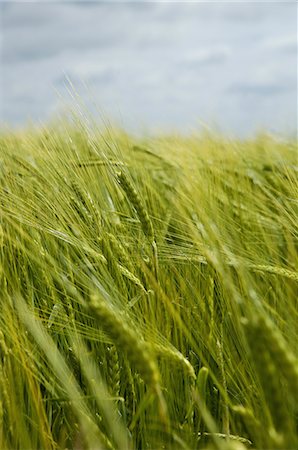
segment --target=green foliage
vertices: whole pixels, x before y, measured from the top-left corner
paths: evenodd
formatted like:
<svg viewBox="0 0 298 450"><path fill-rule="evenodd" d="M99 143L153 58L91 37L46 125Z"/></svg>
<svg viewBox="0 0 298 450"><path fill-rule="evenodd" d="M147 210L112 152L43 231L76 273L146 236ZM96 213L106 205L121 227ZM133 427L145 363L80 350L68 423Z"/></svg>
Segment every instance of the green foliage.
<svg viewBox="0 0 298 450"><path fill-rule="evenodd" d="M297 362L298 204L297 149L295 143L278 141L263 134L252 141L231 141L209 136L133 138L123 132L107 130L103 133L79 123L74 127L64 123L45 130L1 134L0 139L0 275L2 303L0 317L0 449L8 449L177 449L297 449L297 417L298 369Z"/></svg>

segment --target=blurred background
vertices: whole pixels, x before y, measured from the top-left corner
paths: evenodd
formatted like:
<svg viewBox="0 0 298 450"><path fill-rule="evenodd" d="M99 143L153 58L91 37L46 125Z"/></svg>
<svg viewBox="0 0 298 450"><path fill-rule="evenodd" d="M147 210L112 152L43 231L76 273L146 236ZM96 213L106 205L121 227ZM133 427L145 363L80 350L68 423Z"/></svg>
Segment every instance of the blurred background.
<svg viewBox="0 0 298 450"><path fill-rule="evenodd" d="M0 122L19 127L29 122L38 123L50 120L73 104L72 91L76 92L90 111L96 108L113 122L134 132L169 132L176 131L187 132L205 127L219 131L231 136L247 137L263 129L284 136L294 136L297 132L297 1L269 2L182 2L111 2L54 2L0 1L0 43L1 47L0 66Z"/></svg>

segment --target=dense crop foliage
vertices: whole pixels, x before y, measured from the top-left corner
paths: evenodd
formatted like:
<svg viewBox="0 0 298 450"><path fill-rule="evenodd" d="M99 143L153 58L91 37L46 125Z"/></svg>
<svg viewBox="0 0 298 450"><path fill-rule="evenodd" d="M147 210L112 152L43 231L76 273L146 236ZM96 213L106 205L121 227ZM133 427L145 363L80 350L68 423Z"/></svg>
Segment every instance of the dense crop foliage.
<svg viewBox="0 0 298 450"><path fill-rule="evenodd" d="M0 138L0 256L1 260L0 361L0 449L7 449L217 449L297 449L297 427L298 369L297 362L298 208L297 147L292 143L282 143L265 136L242 142L199 136L137 139L118 131L101 133L78 124L75 128L63 125L44 130L2 134Z"/></svg>

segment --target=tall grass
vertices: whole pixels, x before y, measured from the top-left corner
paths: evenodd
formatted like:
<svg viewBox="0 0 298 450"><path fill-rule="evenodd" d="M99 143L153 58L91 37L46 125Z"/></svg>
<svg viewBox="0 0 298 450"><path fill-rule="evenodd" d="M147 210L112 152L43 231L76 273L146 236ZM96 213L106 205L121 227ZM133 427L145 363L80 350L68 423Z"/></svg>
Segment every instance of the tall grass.
<svg viewBox="0 0 298 450"><path fill-rule="evenodd" d="M121 131L100 131L64 124L43 130L3 133L0 138L0 275L1 291L0 327L0 449L7 449L219 449L297 449L298 379L297 350L298 218L298 175L296 143L283 143L265 135L250 141L232 141L209 136L134 138Z"/></svg>

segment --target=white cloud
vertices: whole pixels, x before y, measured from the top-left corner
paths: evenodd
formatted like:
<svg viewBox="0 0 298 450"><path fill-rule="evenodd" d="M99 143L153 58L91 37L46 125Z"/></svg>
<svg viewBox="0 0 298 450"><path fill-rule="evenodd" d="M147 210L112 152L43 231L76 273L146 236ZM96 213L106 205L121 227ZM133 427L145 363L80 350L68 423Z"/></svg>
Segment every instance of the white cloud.
<svg viewBox="0 0 298 450"><path fill-rule="evenodd" d="M270 50L277 51L281 56L288 53L293 53L297 56L298 47L297 40L297 32L296 34L291 34L279 36L277 37L273 36L270 38L266 38L263 43L263 46L265 50Z"/></svg>
<svg viewBox="0 0 298 450"><path fill-rule="evenodd" d="M17 124L29 117L45 119L58 106L56 90L65 93L65 73L84 98L87 94L83 87L85 82L99 106L132 127L147 123L149 128L159 125L181 128L214 118L227 130L237 133L249 132L263 124L282 130L285 116L293 129L296 125L296 53L293 46L296 29L296 5L245 2L241 4L226 3L107 3L22 3L18 2L2 8L3 36L2 75L3 119Z"/></svg>

